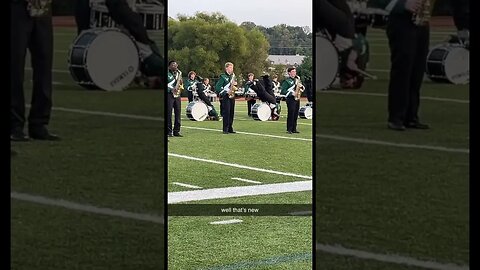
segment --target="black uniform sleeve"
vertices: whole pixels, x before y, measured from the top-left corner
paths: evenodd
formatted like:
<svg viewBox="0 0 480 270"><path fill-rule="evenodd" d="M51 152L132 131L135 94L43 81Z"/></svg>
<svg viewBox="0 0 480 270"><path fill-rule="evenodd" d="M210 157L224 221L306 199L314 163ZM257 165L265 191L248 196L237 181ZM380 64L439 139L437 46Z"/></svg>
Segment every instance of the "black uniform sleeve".
<svg viewBox="0 0 480 270"><path fill-rule="evenodd" d="M316 29L321 28L326 28L330 33L334 34L338 34L344 37L353 39L355 31L354 22L353 16L348 5L345 0L319 0L314 2L314 16L316 19Z"/></svg>
<svg viewBox="0 0 480 270"><path fill-rule="evenodd" d="M89 0L76 0L75 5L75 19L77 27L77 34L78 34L84 30L86 30L90 28L90 11Z"/></svg>

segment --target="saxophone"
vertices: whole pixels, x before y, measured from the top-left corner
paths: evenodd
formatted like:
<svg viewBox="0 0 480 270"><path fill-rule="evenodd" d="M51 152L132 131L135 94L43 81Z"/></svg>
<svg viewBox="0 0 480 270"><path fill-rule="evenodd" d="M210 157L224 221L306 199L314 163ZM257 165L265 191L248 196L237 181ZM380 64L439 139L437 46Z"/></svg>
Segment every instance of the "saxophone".
<svg viewBox="0 0 480 270"><path fill-rule="evenodd" d="M182 73L179 69L176 76L176 80L177 82L175 86L175 87L172 92L174 97L175 98L176 98L180 97L181 93L181 92L184 88L183 84Z"/></svg>
<svg viewBox="0 0 480 270"><path fill-rule="evenodd" d="M431 5L430 0L423 0L421 7L417 12L413 14L412 19L413 23L418 26L425 25L429 22L431 15Z"/></svg>
<svg viewBox="0 0 480 270"><path fill-rule="evenodd" d="M27 0L27 10L30 16L33 17L38 17L48 15L48 14L51 10L52 2L52 0Z"/></svg>
<svg viewBox="0 0 480 270"><path fill-rule="evenodd" d="M235 79L235 75L233 72L232 77L229 83L230 83L230 84L229 88L227 92L229 98L232 99L235 97L235 92L236 92L238 88L234 85L236 78Z"/></svg>
<svg viewBox="0 0 480 270"><path fill-rule="evenodd" d="M295 100L299 100L301 96L301 95L304 91L305 88L301 82L299 76L295 76L295 82L296 88L295 86L294 96Z"/></svg>

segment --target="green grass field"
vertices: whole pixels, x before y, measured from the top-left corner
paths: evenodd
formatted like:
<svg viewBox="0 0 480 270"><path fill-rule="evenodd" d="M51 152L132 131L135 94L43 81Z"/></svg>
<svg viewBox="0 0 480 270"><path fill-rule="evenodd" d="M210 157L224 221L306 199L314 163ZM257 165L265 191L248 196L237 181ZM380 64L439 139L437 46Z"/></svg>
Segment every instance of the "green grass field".
<svg viewBox="0 0 480 270"><path fill-rule="evenodd" d="M301 133L292 136L286 133L286 104L282 104L285 108L279 121L256 121L247 116L246 101L238 100L236 104L236 111L234 125L237 134L223 135L221 121L191 121L182 114L182 138L171 137L168 148L169 201L176 193L205 191L214 195L233 188L243 187L255 192L270 184L279 185L311 181L312 169L312 120L298 119L298 129ZM282 216L174 216L169 217L168 229L169 241L169 269L312 269L312 218L303 216L294 217ZM276 194L242 194L235 192L223 198L200 198L178 202L184 204L210 204L230 204L234 207L256 204L270 204L283 205L312 203L311 183L308 189L300 191L286 189ZM215 221L222 221L240 219L243 223L231 224L209 224ZM178 185L178 183L194 186L195 188ZM280 186L272 186L272 190L280 189ZM256 182L243 182L238 178ZM181 107L186 107L187 102L183 102ZM219 104L215 102L215 107L219 109Z"/></svg>
<svg viewBox="0 0 480 270"><path fill-rule="evenodd" d="M75 30L70 28L55 28L54 81L54 107L49 129L61 136L62 142L33 141L21 143L12 143L12 148L19 154L11 158L11 188L12 192L11 209L11 253L12 269L160 269L165 262L165 230L161 221L164 210L165 151L164 138L164 105L163 91L130 88L121 92L88 91L76 85L68 74L67 55L69 47L75 36ZM31 95L31 71L28 60L25 84L27 104ZM128 115L148 116L153 119L134 119ZM142 220L134 214L148 214L147 220ZM118 114L107 116L105 112Z"/></svg>
<svg viewBox="0 0 480 270"><path fill-rule="evenodd" d="M316 239L317 245L316 264L319 269L468 269L469 258L469 85L437 84L426 78L422 87L420 115L422 121L431 125L431 130L408 130L404 132L397 132L386 129L389 52L386 36L382 30L371 30L367 35L371 46L370 72L378 76L378 80L368 80L361 89L352 91L316 91L316 134ZM431 36L431 46L442 42L451 29L433 29ZM344 252L331 246L341 246L350 252Z"/></svg>

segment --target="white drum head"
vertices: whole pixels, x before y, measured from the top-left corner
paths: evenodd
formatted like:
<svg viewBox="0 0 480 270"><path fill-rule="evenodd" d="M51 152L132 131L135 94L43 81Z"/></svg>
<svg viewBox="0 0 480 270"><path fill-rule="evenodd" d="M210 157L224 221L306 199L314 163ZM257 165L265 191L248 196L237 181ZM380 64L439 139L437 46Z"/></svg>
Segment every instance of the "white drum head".
<svg viewBox="0 0 480 270"><path fill-rule="evenodd" d="M193 118L193 120L199 121L203 121L207 118L208 114L208 109L206 105L202 102L192 102L188 105L188 109L187 113L191 115L189 117Z"/></svg>
<svg viewBox="0 0 480 270"><path fill-rule="evenodd" d="M261 121L268 121L271 115L271 111L270 107L266 104L262 104L256 104L252 106L252 109L253 111L255 107L256 108L256 112L253 114L256 114L256 118Z"/></svg>
<svg viewBox="0 0 480 270"><path fill-rule="evenodd" d="M454 84L469 84L469 51L465 48L459 46L451 49L448 54L445 60L444 66L445 74L448 80Z"/></svg>
<svg viewBox="0 0 480 270"><path fill-rule="evenodd" d="M316 37L316 80L315 84L317 89L326 89L332 84L336 77L338 72L339 66L339 58L338 53L331 41L326 38L322 36L317 34Z"/></svg>
<svg viewBox="0 0 480 270"><path fill-rule="evenodd" d="M301 109L303 109L303 113L299 114L303 117L300 118L308 119L312 119L313 117L313 110L310 106L306 106Z"/></svg>
<svg viewBox="0 0 480 270"><path fill-rule="evenodd" d="M120 31L114 30L107 30L100 33L92 42L89 46L86 59L86 67L91 78L94 84L100 88L107 91L119 91L124 89L132 82L135 77L139 67L139 56L137 47L130 37Z"/></svg>

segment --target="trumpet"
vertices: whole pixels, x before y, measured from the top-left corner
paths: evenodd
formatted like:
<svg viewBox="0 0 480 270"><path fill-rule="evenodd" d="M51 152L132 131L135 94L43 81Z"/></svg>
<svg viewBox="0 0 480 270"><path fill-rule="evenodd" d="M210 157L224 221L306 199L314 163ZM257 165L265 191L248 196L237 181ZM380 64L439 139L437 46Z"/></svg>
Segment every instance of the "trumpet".
<svg viewBox="0 0 480 270"><path fill-rule="evenodd" d="M229 98L232 99L235 97L235 92L236 92L238 88L234 85L236 82L236 77L234 72L232 75L232 77L229 83L229 88L227 92Z"/></svg>
<svg viewBox="0 0 480 270"><path fill-rule="evenodd" d="M423 0L421 7L418 11L413 14L412 18L412 22L416 25L418 25L418 26L427 24L430 19L431 15L431 5L430 0Z"/></svg>
<svg viewBox="0 0 480 270"><path fill-rule="evenodd" d="M296 88L295 86L294 96L295 100L299 100L301 96L301 95L304 91L305 88L303 84L301 83L300 78L299 76L295 76L295 82Z"/></svg>
<svg viewBox="0 0 480 270"><path fill-rule="evenodd" d="M182 76L182 73L179 69L176 76L176 80L177 82L175 86L175 87L172 92L174 97L175 98L176 98L180 97L181 93L181 92L184 88Z"/></svg>

